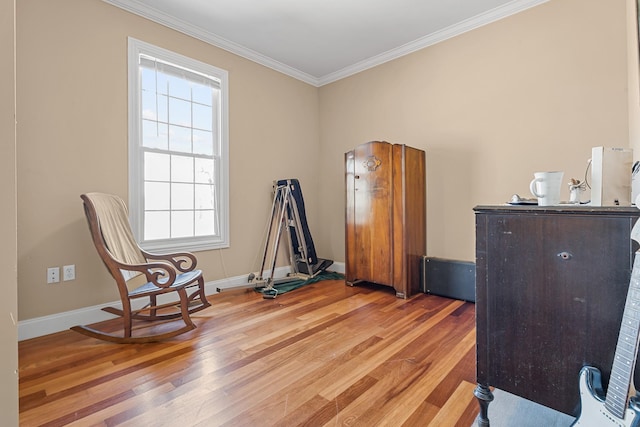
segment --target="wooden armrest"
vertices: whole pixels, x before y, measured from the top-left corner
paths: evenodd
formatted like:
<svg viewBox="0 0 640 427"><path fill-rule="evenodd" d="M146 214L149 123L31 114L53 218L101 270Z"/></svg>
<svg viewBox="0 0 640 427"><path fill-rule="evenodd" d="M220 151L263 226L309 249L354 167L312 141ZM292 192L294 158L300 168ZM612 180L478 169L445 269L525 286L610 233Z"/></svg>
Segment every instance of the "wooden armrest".
<svg viewBox="0 0 640 427"><path fill-rule="evenodd" d="M176 271L171 264L164 262L154 262L156 263L138 264L127 264L117 263L120 269L128 271L136 271L145 275L147 281L160 288L166 288L171 286L175 282L177 274Z"/></svg>
<svg viewBox="0 0 640 427"><path fill-rule="evenodd" d="M196 257L192 254L188 252L182 252L167 254L158 254L142 251L143 255L150 260L158 260L167 261L173 265L178 271L182 272L186 272L194 270L196 266L197 262Z"/></svg>

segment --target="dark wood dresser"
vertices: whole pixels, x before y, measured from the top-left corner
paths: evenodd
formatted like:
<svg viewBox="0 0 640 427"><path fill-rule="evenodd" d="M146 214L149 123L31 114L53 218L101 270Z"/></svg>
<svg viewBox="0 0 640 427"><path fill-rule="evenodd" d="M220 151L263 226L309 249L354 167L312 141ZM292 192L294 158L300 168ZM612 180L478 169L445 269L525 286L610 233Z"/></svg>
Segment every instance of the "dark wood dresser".
<svg viewBox="0 0 640 427"><path fill-rule="evenodd" d="M477 386L475 393L481 408L478 426L488 426L487 407L493 398L489 387L495 387L573 416L578 416L580 399L578 385L579 371L585 364L601 369L605 390L608 383L629 283L635 248L630 239L630 232L640 213L636 207L592 207L567 205L546 207L507 206L479 206L475 208L476 228L476 276ZM640 385L640 375L636 369L635 383Z"/></svg>

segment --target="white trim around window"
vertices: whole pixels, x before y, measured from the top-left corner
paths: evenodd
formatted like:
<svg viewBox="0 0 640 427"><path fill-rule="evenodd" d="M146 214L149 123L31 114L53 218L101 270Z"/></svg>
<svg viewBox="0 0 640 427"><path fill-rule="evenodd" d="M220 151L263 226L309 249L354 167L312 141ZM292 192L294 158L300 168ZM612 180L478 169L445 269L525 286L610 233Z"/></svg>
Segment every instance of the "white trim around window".
<svg viewBox="0 0 640 427"><path fill-rule="evenodd" d="M167 252L180 250L195 251L229 247L229 216L228 75L227 71L135 39L128 38L129 121L129 215L134 235L143 248L152 252ZM174 79L182 86L189 87L185 95L171 92L173 86L167 82L168 89L149 90L143 80L143 72L149 72L163 78ZM147 106L150 97L160 107L150 112ZM148 128L155 129L158 135L150 140ZM204 102L198 97L205 93Z"/></svg>

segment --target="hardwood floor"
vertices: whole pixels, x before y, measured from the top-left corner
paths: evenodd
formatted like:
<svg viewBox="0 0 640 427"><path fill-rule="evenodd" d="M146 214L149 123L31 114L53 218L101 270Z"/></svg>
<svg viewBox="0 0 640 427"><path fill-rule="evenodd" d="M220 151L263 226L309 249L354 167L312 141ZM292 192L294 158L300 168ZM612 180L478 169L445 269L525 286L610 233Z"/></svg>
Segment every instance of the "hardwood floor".
<svg viewBox="0 0 640 427"><path fill-rule="evenodd" d="M19 346L20 376L20 426L26 426L300 426L470 426L479 411L473 393L475 385L475 338L474 304L423 294L404 300L395 298L393 289L371 285L348 287L341 281L321 281L270 300L253 291L229 291L209 297L213 306L193 316L198 329L165 342L133 345L107 343L68 331L21 342Z"/></svg>

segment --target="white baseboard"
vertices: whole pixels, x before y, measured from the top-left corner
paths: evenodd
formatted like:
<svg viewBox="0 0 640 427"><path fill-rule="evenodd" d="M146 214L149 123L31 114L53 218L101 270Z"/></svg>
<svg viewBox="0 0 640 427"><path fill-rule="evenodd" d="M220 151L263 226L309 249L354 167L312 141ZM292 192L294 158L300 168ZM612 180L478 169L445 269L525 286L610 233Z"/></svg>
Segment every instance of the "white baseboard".
<svg viewBox="0 0 640 427"><path fill-rule="evenodd" d="M331 271L343 274L345 274L346 271L344 262L334 262L329 268L328 270Z"/></svg>
<svg viewBox="0 0 640 427"><path fill-rule="evenodd" d="M18 322L18 340L21 341L66 330L75 325L85 325L111 319L116 317L101 310L104 307L121 307L121 303L118 301L83 308L26 320ZM205 291L206 295L211 295L216 294L218 289L231 289L246 286L248 282L248 274L209 282L205 282ZM290 267L278 267L274 273L274 278L278 278L285 277L290 270ZM345 273L344 263L334 263L331 267L331 271ZM167 302L172 300L168 299L160 302Z"/></svg>

